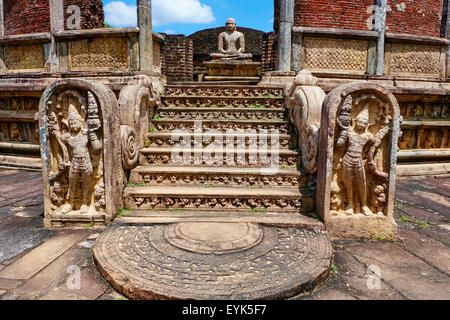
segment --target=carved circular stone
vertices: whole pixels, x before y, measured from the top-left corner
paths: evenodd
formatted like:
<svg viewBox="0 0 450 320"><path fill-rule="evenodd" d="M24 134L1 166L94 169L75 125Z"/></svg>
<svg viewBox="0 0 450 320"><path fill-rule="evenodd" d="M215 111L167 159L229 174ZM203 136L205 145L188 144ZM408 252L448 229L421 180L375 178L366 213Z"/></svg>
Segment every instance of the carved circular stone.
<svg viewBox="0 0 450 320"><path fill-rule="evenodd" d="M324 280L328 274L331 261L331 246L327 232L295 228L281 228L242 223L182 223L163 225L125 225L115 224L108 228L97 240L94 250L94 259L103 276L112 284L114 288L131 299L199 299L206 300L229 299L282 299L292 297L306 290L310 290Z"/></svg>
<svg viewBox="0 0 450 320"><path fill-rule="evenodd" d="M166 240L171 244L177 247L191 252L202 253L207 253L222 254L241 251L251 248L260 242L263 235L262 230L257 224L243 223L181 223L177 224L173 224L167 227L164 234Z"/></svg>

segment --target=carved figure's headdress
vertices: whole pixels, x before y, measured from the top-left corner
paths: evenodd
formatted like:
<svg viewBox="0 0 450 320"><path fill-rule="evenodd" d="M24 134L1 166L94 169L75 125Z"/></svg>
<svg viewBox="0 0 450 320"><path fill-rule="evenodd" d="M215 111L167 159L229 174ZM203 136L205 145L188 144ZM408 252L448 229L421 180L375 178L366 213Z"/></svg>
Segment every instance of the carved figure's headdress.
<svg viewBox="0 0 450 320"><path fill-rule="evenodd" d="M364 119L368 121L369 119L369 110L367 105L365 105L362 111L358 114L357 119L361 119L360 118Z"/></svg>
<svg viewBox="0 0 450 320"><path fill-rule="evenodd" d="M68 120L69 120L73 119L81 121L83 120L80 114L77 109L74 105L70 104L69 106L68 113Z"/></svg>
<svg viewBox="0 0 450 320"><path fill-rule="evenodd" d="M348 95L345 99L343 104L341 108L341 113L350 113L353 107L353 100L351 95Z"/></svg>

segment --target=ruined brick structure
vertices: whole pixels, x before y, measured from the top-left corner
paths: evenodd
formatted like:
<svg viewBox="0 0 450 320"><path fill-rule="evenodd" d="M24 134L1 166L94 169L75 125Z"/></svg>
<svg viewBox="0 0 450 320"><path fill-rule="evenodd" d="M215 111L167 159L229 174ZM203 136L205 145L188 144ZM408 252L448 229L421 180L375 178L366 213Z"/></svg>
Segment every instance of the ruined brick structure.
<svg viewBox="0 0 450 320"><path fill-rule="evenodd" d="M165 35L165 42L162 51L162 73L167 76L168 81L193 81L193 44L192 40L183 35Z"/></svg>
<svg viewBox="0 0 450 320"><path fill-rule="evenodd" d="M261 59L262 65L261 67L263 73L268 71L275 70L276 66L277 48L277 41L276 34L272 32L263 35L262 46L262 53Z"/></svg>
<svg viewBox="0 0 450 320"><path fill-rule="evenodd" d="M4 31L5 35L14 35L46 32L50 32L50 15L49 0L8 0L4 2ZM82 19L81 24L81 29L100 28L104 26L104 16L102 0L64 0L64 11L66 20L71 14L67 13L67 8L71 5L78 5L81 10L81 15Z"/></svg>

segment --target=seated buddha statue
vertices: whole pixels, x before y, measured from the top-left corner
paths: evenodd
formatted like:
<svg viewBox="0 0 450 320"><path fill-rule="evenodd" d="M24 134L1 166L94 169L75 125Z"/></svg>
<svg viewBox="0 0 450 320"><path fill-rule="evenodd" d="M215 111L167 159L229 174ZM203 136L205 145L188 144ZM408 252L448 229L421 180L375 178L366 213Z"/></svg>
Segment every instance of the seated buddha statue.
<svg viewBox="0 0 450 320"><path fill-rule="evenodd" d="M237 31L236 22L233 18L229 18L226 23L226 31L221 33L219 37L218 47L219 51L218 53L212 53L211 56L213 60L247 60L252 58L252 54L248 53L244 53L245 51L245 38L243 33Z"/></svg>

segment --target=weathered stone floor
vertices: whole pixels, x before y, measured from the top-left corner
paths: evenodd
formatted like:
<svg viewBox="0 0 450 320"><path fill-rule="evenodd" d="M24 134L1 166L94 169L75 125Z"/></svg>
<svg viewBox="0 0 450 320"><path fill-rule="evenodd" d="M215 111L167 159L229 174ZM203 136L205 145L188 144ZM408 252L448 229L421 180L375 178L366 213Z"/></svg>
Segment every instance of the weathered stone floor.
<svg viewBox="0 0 450 320"><path fill-rule="evenodd" d="M334 257L331 276L324 284L313 292L307 292L295 299L450 299L450 178L403 179L397 184L396 218L399 229L397 241L333 240ZM103 280L92 261L92 244L102 230L87 227L77 230L45 230L42 225L43 200L41 186L41 173L0 168L0 300L41 299L97 299L106 300L125 299L117 293ZM79 267L81 278L80 289L69 289L67 284L73 277L73 266ZM369 265L374 270L379 270L381 278L379 289L367 287L368 279L372 287L377 287L377 282L369 280L376 278L368 269Z"/></svg>

